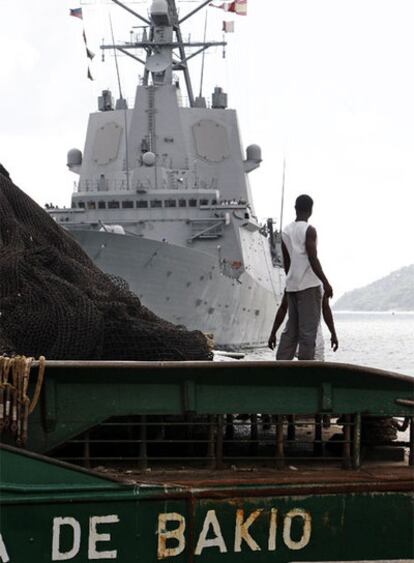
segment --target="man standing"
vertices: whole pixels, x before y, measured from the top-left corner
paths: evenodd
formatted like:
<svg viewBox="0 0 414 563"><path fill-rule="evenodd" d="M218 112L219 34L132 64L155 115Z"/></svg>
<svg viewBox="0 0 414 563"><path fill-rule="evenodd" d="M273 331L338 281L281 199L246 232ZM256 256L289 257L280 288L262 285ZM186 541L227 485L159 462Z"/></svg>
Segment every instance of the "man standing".
<svg viewBox="0 0 414 563"><path fill-rule="evenodd" d="M334 292L323 271L317 255L317 234L315 228L307 223L313 211L313 199L307 195L300 195L296 200L295 206L296 214L296 220L285 227L282 234L282 247L286 276L286 291L288 303L288 319L286 327L281 336L277 352L276 359L281 360L292 360L298 347L298 360L310 360L314 359L316 337L321 315L322 286L326 297L331 298Z"/></svg>

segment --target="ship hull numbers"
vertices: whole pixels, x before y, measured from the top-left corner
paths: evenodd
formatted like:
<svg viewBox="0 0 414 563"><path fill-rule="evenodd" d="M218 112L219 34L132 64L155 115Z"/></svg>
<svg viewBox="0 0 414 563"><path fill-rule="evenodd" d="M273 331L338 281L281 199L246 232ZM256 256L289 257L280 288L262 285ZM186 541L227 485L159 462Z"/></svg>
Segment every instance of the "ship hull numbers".
<svg viewBox="0 0 414 563"><path fill-rule="evenodd" d="M276 551L281 543L294 552L304 549L309 544L312 534L312 518L310 512L297 507L282 514L275 508L265 512L261 509L251 511L242 509L236 510L234 521L221 521L216 510L208 510L202 521L201 530L194 538L194 555L199 556L211 552L218 554L245 552L269 552ZM61 515L53 518L51 524L51 544L50 561L78 561L87 548L87 560L118 560L118 548L111 534L116 530L118 538L122 521L116 513L107 515L91 516L87 526L82 526L75 517ZM188 547L189 526L185 516L177 512L159 513L155 526L154 545L158 560L173 559L183 553ZM13 563L12 550L5 537L0 532L0 563ZM260 545L254 532L256 520L262 531ZM62 541L65 536L71 538L70 542ZM292 533L292 525L295 520L295 533ZM265 529L266 541L263 541L263 529Z"/></svg>

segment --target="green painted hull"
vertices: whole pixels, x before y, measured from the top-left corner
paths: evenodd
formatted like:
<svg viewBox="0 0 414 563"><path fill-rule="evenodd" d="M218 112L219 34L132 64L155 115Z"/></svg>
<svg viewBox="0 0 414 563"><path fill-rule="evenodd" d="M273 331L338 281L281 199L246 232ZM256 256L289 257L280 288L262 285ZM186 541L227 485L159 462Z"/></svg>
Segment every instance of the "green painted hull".
<svg viewBox="0 0 414 563"><path fill-rule="evenodd" d="M298 362L224 363L48 362L40 401L29 420L27 447L33 451L45 453L112 417L125 417L129 422L138 420L139 436L133 440L136 476L126 483L36 454L5 445L1 446L0 503L0 563L107 560L148 563L164 560L182 562L272 562L414 561L414 417L413 378L347 365ZM172 421L189 425L198 417L206 428L208 449L199 456L186 474L179 470L139 472L137 467L151 464L150 452L168 439L151 436L150 425L155 416L177 433ZM283 422L293 415L311 417L315 435L321 431L322 417L333 418L336 413L351 421L335 466L329 455L323 459L310 452L306 466L291 467L289 455L292 444ZM225 441L224 414L245 412L267 414L276 431L270 437L270 458L249 455L250 471L233 470ZM398 450L409 454L398 465L360 466L363 456L361 422L362 418L404 417L409 438ZM91 442L85 437L83 462L97 462L90 454ZM243 443L257 445L261 441L252 434ZM251 415L251 430L257 432L257 415ZM110 437L111 448L116 448L117 435ZM28 389L33 394L36 371ZM322 447L321 441L315 436L314 445ZM171 447L178 448L180 443L176 438ZM194 438L189 435L187 448Z"/></svg>
<svg viewBox="0 0 414 563"><path fill-rule="evenodd" d="M279 484L276 475L274 483L258 484L254 478L240 483L226 481L225 485L189 487L152 483L128 485L112 481L78 468L9 448L2 448L2 475L0 560L18 563L66 560L84 562L96 559L148 563L163 560L182 562L230 562L359 561L405 561L414 559L413 534L414 498L411 472L402 473L399 480L373 480L369 483L362 483L358 475L347 483L311 483Z"/></svg>

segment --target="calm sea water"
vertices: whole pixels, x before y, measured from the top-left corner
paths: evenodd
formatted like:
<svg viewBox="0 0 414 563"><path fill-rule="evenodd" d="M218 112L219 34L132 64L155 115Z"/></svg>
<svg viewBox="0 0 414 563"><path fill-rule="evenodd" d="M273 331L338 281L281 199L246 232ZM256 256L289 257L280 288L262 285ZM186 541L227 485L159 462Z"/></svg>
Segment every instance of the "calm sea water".
<svg viewBox="0 0 414 563"><path fill-rule="evenodd" d="M325 359L333 362L350 363L384 369L414 376L414 313L401 313L381 312L377 313L357 312L335 312L334 317L339 343L339 350L335 353L330 350L329 335L328 329L324 326L325 350ZM254 360L274 360L274 352L266 348L248 352L245 359Z"/></svg>

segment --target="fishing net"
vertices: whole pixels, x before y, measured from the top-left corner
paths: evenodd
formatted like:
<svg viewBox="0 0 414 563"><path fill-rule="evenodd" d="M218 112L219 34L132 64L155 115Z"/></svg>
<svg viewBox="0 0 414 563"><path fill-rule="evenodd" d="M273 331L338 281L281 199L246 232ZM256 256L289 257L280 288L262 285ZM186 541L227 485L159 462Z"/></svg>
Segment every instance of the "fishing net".
<svg viewBox="0 0 414 563"><path fill-rule="evenodd" d="M98 269L68 232L62 229L51 217L12 182L5 169L0 167L0 354L18 354L37 357L43 355L50 359L117 360L202 360L213 359L206 335L198 331L187 331L158 317L142 305L138 297L129 290L125 281L105 274Z"/></svg>

